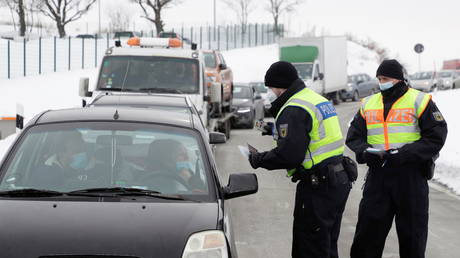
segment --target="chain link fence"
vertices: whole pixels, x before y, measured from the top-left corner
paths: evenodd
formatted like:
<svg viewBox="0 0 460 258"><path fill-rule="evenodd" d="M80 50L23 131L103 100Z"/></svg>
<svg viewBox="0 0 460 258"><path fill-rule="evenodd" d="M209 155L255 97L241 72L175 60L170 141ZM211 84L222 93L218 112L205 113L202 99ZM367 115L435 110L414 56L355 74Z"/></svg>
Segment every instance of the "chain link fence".
<svg viewBox="0 0 460 258"><path fill-rule="evenodd" d="M107 48L114 46L115 40L113 34L108 33L104 35L92 38L79 38L75 37L59 38L56 37L46 38L14 40L0 39L0 79L7 79L24 76L37 75L52 72L68 71L78 69L97 67ZM208 49L227 50L265 45L277 42L279 36L276 35L273 25L267 24L250 24L244 27L240 25L189 27L174 28L170 30L178 33L185 39L197 44L199 49ZM141 32L141 36L150 37L155 36L154 30ZM280 26L282 32L283 26Z"/></svg>

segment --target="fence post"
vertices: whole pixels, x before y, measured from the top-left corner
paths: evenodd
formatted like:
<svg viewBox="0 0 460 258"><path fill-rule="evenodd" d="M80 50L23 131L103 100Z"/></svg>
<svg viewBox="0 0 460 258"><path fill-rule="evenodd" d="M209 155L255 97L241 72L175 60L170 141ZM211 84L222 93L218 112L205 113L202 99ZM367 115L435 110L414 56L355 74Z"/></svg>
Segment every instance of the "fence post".
<svg viewBox="0 0 460 258"><path fill-rule="evenodd" d="M23 74L25 78L26 75L26 39L24 36L23 41Z"/></svg>
<svg viewBox="0 0 460 258"><path fill-rule="evenodd" d="M217 42L218 44L217 49L220 50L220 25L218 25L217 28Z"/></svg>
<svg viewBox="0 0 460 258"><path fill-rule="evenodd" d="M84 69L84 63L85 49L85 45L84 38L82 38L82 69Z"/></svg>
<svg viewBox="0 0 460 258"><path fill-rule="evenodd" d="M71 38L69 35L68 42L68 69L70 72L71 68Z"/></svg>
<svg viewBox="0 0 460 258"><path fill-rule="evenodd" d="M109 47L109 32L107 32L107 50Z"/></svg>
<svg viewBox="0 0 460 258"><path fill-rule="evenodd" d="M248 38L248 47L251 47L251 24L250 25L249 23L247 32Z"/></svg>
<svg viewBox="0 0 460 258"><path fill-rule="evenodd" d="M259 35L256 35L260 32L257 30L257 24L256 22L255 28L256 32L255 33L256 36L254 45L257 47L257 45L259 42L258 41L258 37L257 36Z"/></svg>
<svg viewBox="0 0 460 258"><path fill-rule="evenodd" d="M237 26L236 23L233 27L234 41L233 39L234 43L234 49L238 48L237 47Z"/></svg>
<svg viewBox="0 0 460 258"><path fill-rule="evenodd" d="M193 42L193 26L191 26L190 29L190 40L192 44Z"/></svg>
<svg viewBox="0 0 460 258"><path fill-rule="evenodd" d="M199 49L202 49L202 26L200 26L200 45Z"/></svg>
<svg viewBox="0 0 460 258"><path fill-rule="evenodd" d="M42 66L42 39L40 35L39 40L39 62L38 66L39 70L39 74L41 74L42 69L41 64Z"/></svg>
<svg viewBox="0 0 460 258"><path fill-rule="evenodd" d="M211 49L211 29L209 25L208 28L208 49Z"/></svg>
<svg viewBox="0 0 460 258"><path fill-rule="evenodd" d="M181 36L184 37L184 28L182 24L181 29ZM182 43L182 49L184 47Z"/></svg>
<svg viewBox="0 0 460 258"><path fill-rule="evenodd" d="M244 29L243 31L243 25L240 26L241 30L240 28L241 42L241 48L244 48L244 37L245 33L243 33Z"/></svg>
<svg viewBox="0 0 460 258"><path fill-rule="evenodd" d="M56 41L56 36L54 36L53 41L54 45L53 46L53 66L54 64L53 69L55 73L57 70L57 66L56 62L57 64L56 58L57 60L56 54L57 56Z"/></svg>
<svg viewBox="0 0 460 258"><path fill-rule="evenodd" d="M12 78L11 77L11 69L10 65L11 63L10 48L10 40L8 40L7 43L7 60L8 66L7 64L8 68L8 79Z"/></svg>
<svg viewBox="0 0 460 258"><path fill-rule="evenodd" d="M97 48L98 44L97 43L98 39L97 41L97 35L95 38L95 67L97 67L97 59L98 61L97 56L97 52L98 54Z"/></svg>
<svg viewBox="0 0 460 258"><path fill-rule="evenodd" d="M264 32L265 34L264 28L264 24L261 24L261 45L264 45Z"/></svg>
<svg viewBox="0 0 460 258"><path fill-rule="evenodd" d="M229 31L229 27L230 26L226 25L226 50L230 49L229 48L229 34L228 29Z"/></svg>

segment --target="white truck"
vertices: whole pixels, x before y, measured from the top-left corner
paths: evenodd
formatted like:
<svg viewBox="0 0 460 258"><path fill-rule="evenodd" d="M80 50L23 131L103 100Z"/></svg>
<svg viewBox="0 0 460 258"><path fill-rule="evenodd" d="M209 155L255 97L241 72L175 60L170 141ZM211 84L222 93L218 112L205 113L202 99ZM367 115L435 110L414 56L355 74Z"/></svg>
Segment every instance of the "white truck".
<svg viewBox="0 0 460 258"><path fill-rule="evenodd" d="M194 103L204 124L207 125L209 131L219 131L225 133L227 140L230 136L230 119L233 115L230 109L223 109L221 103L221 84L209 81L206 75L203 55L195 49L188 49L182 48L182 44L175 39L161 38L133 38L128 41L128 46L118 46L107 49L100 65L98 78L93 91L89 91L89 78L80 78L79 94L83 99L83 106L90 105L100 95L135 94L143 95L148 94L184 94ZM213 84L208 91L208 82Z"/></svg>
<svg viewBox="0 0 460 258"><path fill-rule="evenodd" d="M325 37L316 37L284 38L280 39L279 48L279 60L291 62L297 69L300 77L309 88L333 101L337 105L340 100L340 91L346 89L347 85L347 44L345 36L329 36Z"/></svg>

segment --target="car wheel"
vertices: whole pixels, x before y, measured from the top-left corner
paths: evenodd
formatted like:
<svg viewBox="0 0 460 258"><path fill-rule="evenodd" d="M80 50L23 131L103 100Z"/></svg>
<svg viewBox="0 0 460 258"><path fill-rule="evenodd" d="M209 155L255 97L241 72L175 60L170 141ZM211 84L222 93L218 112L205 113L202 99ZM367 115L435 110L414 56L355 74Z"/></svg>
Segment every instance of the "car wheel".
<svg viewBox="0 0 460 258"><path fill-rule="evenodd" d="M250 120L246 126L247 129L252 129L254 128L255 120L255 111L253 111L252 115Z"/></svg>
<svg viewBox="0 0 460 258"><path fill-rule="evenodd" d="M456 87L455 82L452 86L452 89L456 89Z"/></svg>
<svg viewBox="0 0 460 258"><path fill-rule="evenodd" d="M357 91L354 91L352 101L358 101L359 99L359 95Z"/></svg>

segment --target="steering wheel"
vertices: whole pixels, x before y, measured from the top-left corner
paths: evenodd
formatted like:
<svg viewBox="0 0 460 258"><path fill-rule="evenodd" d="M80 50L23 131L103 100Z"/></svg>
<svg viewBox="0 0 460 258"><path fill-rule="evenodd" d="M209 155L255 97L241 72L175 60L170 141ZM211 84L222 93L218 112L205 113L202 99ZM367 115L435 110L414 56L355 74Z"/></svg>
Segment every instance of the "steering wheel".
<svg viewBox="0 0 460 258"><path fill-rule="evenodd" d="M154 182L162 179L166 179L172 182L174 182L178 183L182 186L188 191L192 191L192 190L187 182L182 178L179 175L167 173L150 173L148 174L140 177L140 181L142 182L149 183L147 182L152 181Z"/></svg>

